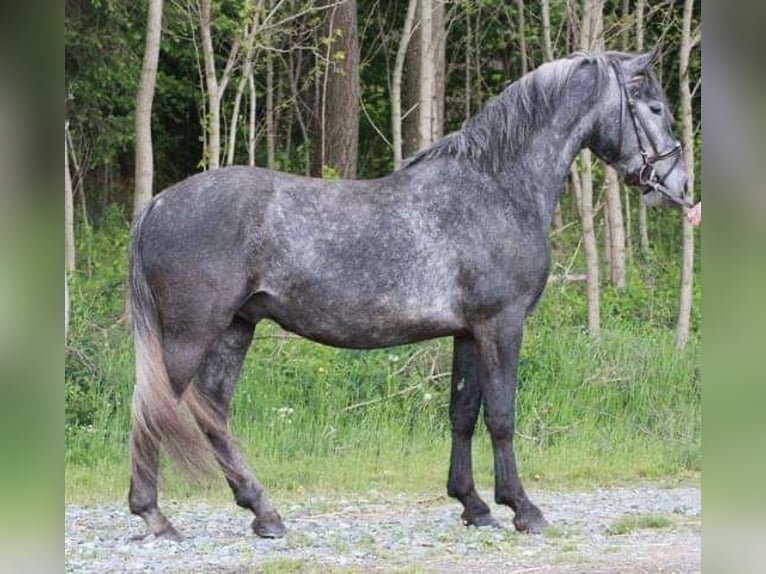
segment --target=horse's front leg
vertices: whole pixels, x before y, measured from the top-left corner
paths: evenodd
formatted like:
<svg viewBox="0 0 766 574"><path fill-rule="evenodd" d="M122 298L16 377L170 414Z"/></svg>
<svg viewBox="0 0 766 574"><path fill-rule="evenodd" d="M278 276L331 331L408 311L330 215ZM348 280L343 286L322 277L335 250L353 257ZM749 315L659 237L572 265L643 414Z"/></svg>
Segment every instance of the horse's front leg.
<svg viewBox="0 0 766 574"><path fill-rule="evenodd" d="M482 393L479 384L479 358L475 340L467 337L455 337L454 341L451 386L450 417L452 432L452 444L448 484L447 489L449 496L458 499L464 507L462 518L466 525L485 526L497 526L498 524L491 514L489 508L476 491L473 477L471 443L481 404Z"/></svg>
<svg viewBox="0 0 766 574"><path fill-rule="evenodd" d="M540 532L548 525L540 510L527 498L518 474L513 447L513 438L515 422L515 400L519 351L521 346L525 313L523 309L509 309L500 315L483 323L474 330L480 356L480 384L483 397L485 421L491 437L494 459L495 483L495 502L509 506L515 511L514 525L518 531Z"/></svg>

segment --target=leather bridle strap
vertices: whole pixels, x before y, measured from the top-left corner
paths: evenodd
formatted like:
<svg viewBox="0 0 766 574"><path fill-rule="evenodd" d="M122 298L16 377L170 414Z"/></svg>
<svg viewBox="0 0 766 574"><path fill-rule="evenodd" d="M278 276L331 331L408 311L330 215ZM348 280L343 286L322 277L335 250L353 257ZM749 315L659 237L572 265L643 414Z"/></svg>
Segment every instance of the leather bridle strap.
<svg viewBox="0 0 766 574"><path fill-rule="evenodd" d="M621 94L620 133L620 155L624 144L624 131L623 126L624 106L626 101L628 106L628 114L631 120L642 160L642 166L638 173L638 185L650 188L643 193L654 190L660 193L672 202L685 207L691 207L690 203L684 199L670 195L663 181L681 159L682 144L678 141L669 149L661 153L657 151L657 147L636 109L635 101L629 91L622 70L616 60L611 63L615 71ZM662 177L657 174L654 163L675 157L675 161ZM653 152L650 156L645 149L641 135L643 133Z"/></svg>

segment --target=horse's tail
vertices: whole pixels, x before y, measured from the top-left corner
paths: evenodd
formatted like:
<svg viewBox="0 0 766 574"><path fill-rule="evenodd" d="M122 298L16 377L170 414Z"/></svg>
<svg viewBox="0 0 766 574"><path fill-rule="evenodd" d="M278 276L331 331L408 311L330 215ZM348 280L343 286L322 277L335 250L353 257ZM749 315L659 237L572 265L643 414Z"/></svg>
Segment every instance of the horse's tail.
<svg viewBox="0 0 766 574"><path fill-rule="evenodd" d="M189 472L192 478L207 476L211 470L211 447L201 429L228 437L226 425L210 403L200 394L195 385L187 381L178 382L182 387L176 388L170 378L165 365L160 320L156 301L146 278L139 241L143 224L154 204L150 204L136 219L132 231L130 254L129 282L135 353L135 382L132 413L133 435L131 442L131 463L134 469L156 465L156 452L154 444L160 445L180 468Z"/></svg>

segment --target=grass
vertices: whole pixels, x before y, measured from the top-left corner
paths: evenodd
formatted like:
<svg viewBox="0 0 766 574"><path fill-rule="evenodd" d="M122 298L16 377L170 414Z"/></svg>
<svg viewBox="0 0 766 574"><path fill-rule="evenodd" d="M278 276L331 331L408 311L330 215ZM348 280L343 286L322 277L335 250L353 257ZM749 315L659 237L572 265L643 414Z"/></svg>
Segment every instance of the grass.
<svg viewBox="0 0 766 574"><path fill-rule="evenodd" d="M232 413L232 428L263 484L287 497L313 492L391 490L413 493L440 491L445 483L449 459L448 378L429 378L429 373L446 373L450 344L441 341L395 350L362 353L336 350L293 339L269 339L280 334L274 326L258 328L262 338L248 357ZM521 367L516 448L519 466L529 488L572 486L694 476L700 469L700 405L698 386L693 376L696 355L693 350L678 354L672 347L671 334L651 339L638 332L608 331L600 345L590 342L585 334L529 331ZM103 405L86 424L67 427L67 501L124 499L127 483L127 450L130 367L128 338L123 334L102 349L110 366L104 372L117 382L117 392L103 387L96 402ZM162 490L171 497L229 497L228 490L222 479L204 487L188 483L166 468ZM488 436L481 421L474 442L474 465L478 487L492 487L492 455ZM367 406L348 410L350 406L378 399Z"/></svg>
<svg viewBox="0 0 766 574"><path fill-rule="evenodd" d="M606 533L610 535L621 535L628 534L643 529L665 529L673 526L673 522L668 516L653 514L641 514L622 517L614 522L607 528Z"/></svg>
<svg viewBox="0 0 766 574"><path fill-rule="evenodd" d="M698 367L701 344L698 329L685 351L675 350L672 330L678 274L673 267L665 274L655 273L647 285L635 271L625 293L606 289L602 298L602 340L597 344L585 333L584 285L551 284L535 313L528 320L519 368L516 449L520 472L529 489L591 486L650 479L669 481L697 480L701 465L701 397ZM442 340L378 351L353 351L330 348L285 335L275 324L261 323L233 401L231 425L255 471L277 501L326 492L368 493L372 491L443 494L446 481L450 444L448 412L451 342ZM94 245L80 246L90 263L70 279L72 318L66 360L66 502L124 501L127 494L127 447L133 368L131 339L119 319L122 308L126 231L93 234ZM164 497L229 501L230 495L222 477L202 486L187 482L169 468L163 469L161 490ZM486 431L480 421L474 443L475 478L479 490L492 489L492 456ZM700 316L692 316L697 330Z"/></svg>

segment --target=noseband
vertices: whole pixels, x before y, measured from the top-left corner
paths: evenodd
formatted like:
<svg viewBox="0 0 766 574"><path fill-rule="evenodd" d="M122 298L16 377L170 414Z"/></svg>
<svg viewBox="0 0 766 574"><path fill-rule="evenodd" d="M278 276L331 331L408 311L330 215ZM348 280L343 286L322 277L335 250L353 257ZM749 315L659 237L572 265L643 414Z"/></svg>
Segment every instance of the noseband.
<svg viewBox="0 0 766 574"><path fill-rule="evenodd" d="M673 196L668 191L664 183L665 179L681 159L681 154L683 147L681 143L677 142L665 151L659 152L647 128L637 111L635 101L628 89L623 72L616 61L611 62L615 71L621 94L620 135L620 151L623 147L624 131L622 125L625 102L628 106L628 114L631 120L642 160L642 166L639 170L637 176L630 176L630 181L626 176L626 181L630 184L648 188L642 193L646 194L651 190L659 192L670 201L687 208L691 207L691 203L684 199ZM655 167L655 163L671 158L675 158L671 166L661 178L657 173ZM652 155L648 153L644 146L641 133L652 148Z"/></svg>

